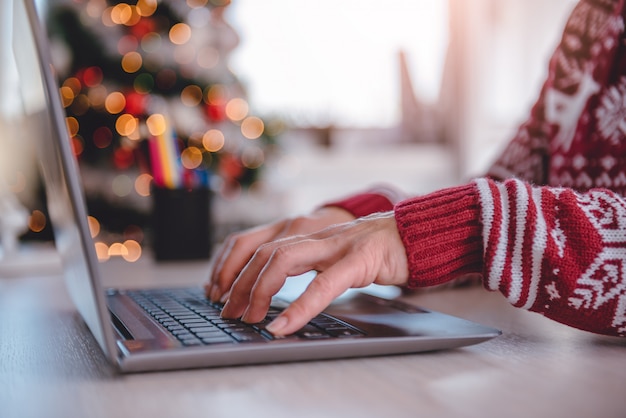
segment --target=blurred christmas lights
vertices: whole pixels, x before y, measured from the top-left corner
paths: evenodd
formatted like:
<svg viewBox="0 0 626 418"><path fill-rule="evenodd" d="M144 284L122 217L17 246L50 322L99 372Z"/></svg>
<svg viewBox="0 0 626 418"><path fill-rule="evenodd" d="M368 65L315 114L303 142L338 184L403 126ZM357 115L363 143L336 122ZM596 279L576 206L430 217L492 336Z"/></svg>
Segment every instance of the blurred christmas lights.
<svg viewBox="0 0 626 418"><path fill-rule="evenodd" d="M220 45L205 42L212 21L222 19L222 13L213 12L230 4L225 0L188 0L184 3L173 1L139 0L135 2L106 2L99 0L75 0L71 6L62 5L52 12L51 34L63 43L70 59L61 66L60 94L67 113L67 123L75 153L81 164L118 171L108 186L115 196L122 197L135 194L140 198L150 198L152 185L171 188L220 186L218 193L236 193L254 183L266 160L266 147L276 135L262 119L252 114L240 83L225 65L227 51L220 50ZM137 260L141 254L142 238L116 241L108 245L100 237L96 249L101 260L119 256L129 261ZM99 220L90 217L90 222L101 228ZM188 110L177 111L179 104ZM220 181L211 181L213 174Z"/></svg>

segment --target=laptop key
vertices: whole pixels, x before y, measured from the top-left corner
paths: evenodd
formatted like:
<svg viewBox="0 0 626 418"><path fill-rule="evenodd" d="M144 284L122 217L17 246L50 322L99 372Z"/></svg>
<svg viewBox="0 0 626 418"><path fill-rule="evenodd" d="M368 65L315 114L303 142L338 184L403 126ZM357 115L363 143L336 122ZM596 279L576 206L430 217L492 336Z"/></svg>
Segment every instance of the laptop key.
<svg viewBox="0 0 626 418"><path fill-rule="evenodd" d="M209 324L205 325L207 326L195 326L189 327L189 330L194 333L207 332L216 332L223 333L223 331L216 327Z"/></svg>
<svg viewBox="0 0 626 418"><path fill-rule="evenodd" d="M183 345L188 346L196 346L203 345L203 343L201 340L197 339L187 339L182 341L181 341Z"/></svg>
<svg viewBox="0 0 626 418"><path fill-rule="evenodd" d="M171 325L166 327L170 332L181 331L185 331L186 333L186 328L181 325L177 324L173 325Z"/></svg>
<svg viewBox="0 0 626 418"><path fill-rule="evenodd" d="M196 324L210 324L207 320L203 319L185 319L178 321L182 324L188 326L200 326Z"/></svg>
<svg viewBox="0 0 626 418"><path fill-rule="evenodd" d="M231 343L235 343L235 339L234 341L230 336L224 334L202 338L201 341L206 344L214 344Z"/></svg>
<svg viewBox="0 0 626 418"><path fill-rule="evenodd" d="M186 313L188 314L178 315L173 315L174 318L180 321L184 320L197 319L202 319L200 316L192 313Z"/></svg>
<svg viewBox="0 0 626 418"><path fill-rule="evenodd" d="M184 332L182 332L177 334L176 337L181 340L186 339L191 339L196 338L195 335L194 335L188 331Z"/></svg>
<svg viewBox="0 0 626 418"><path fill-rule="evenodd" d="M231 337L220 331L214 331L210 332L199 332L195 334L198 337L202 339L206 338L210 338L226 336L226 337L231 338Z"/></svg>

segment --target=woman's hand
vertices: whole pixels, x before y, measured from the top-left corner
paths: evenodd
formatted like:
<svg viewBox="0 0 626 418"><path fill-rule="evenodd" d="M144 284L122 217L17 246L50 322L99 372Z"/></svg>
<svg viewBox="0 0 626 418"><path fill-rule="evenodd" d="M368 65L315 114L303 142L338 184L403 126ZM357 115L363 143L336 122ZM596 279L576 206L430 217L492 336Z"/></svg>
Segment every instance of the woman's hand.
<svg viewBox="0 0 626 418"><path fill-rule="evenodd" d="M226 298L234 281L259 247L264 244L283 238L296 235L308 234L325 228L331 225L354 220L354 216L341 208L333 207L323 207L306 216L300 216L295 218L283 220L267 225L229 235L216 255L211 275L205 286L205 291L210 300L217 301Z"/></svg>
<svg viewBox="0 0 626 418"><path fill-rule="evenodd" d="M370 284L397 285L406 284L408 279L408 265L405 249L398 232L393 212L387 212L372 215L346 223L334 225L315 233L284 238L261 245L233 283L227 302L222 312L223 317L235 318L241 317L243 321L254 323L264 319L273 295L279 291L288 276L295 276L315 269L318 273L306 290L266 328L277 336L288 335L298 330L319 313L347 289L364 287ZM261 235L266 239L270 235Z"/></svg>

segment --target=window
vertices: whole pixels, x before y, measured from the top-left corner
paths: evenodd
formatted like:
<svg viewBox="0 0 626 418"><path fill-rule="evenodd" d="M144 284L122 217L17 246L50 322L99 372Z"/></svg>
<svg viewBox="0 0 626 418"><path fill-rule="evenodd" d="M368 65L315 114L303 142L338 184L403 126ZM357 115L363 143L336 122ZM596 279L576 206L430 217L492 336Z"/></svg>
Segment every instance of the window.
<svg viewBox="0 0 626 418"><path fill-rule="evenodd" d="M384 2L368 0L263 0L236 0L230 5L228 19L240 36L240 44L230 56L230 66L246 86L252 104L259 113L282 116L298 125L326 125L365 127L396 125L399 120L399 50L405 51L415 91L423 101L435 101L438 94L447 41L447 2L440 0L392 0Z"/></svg>

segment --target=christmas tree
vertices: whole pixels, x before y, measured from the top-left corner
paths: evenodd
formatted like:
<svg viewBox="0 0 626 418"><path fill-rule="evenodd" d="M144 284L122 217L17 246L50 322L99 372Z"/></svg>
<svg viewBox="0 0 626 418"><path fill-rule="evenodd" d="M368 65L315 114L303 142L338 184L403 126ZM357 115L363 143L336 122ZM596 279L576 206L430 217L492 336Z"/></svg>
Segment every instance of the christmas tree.
<svg viewBox="0 0 626 418"><path fill-rule="evenodd" d="M257 180L273 140L267 122L251 113L242 85L228 66L228 56L238 43L238 36L223 17L230 0L202 0L172 1L143 0L133 1L75 0L56 2L50 9L48 27L53 44L53 55L74 150L86 178L85 182L89 211L107 230L127 233L146 227L146 213L151 187L182 188L207 187L226 196L250 186Z"/></svg>

